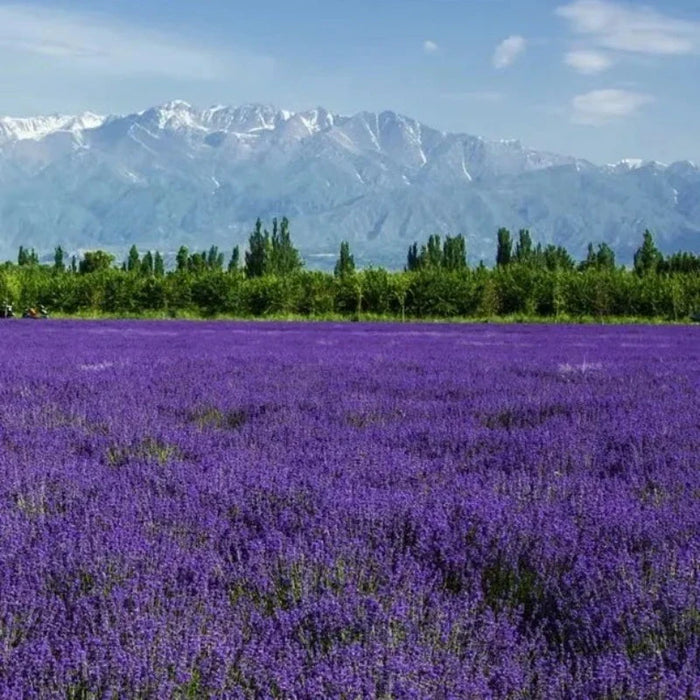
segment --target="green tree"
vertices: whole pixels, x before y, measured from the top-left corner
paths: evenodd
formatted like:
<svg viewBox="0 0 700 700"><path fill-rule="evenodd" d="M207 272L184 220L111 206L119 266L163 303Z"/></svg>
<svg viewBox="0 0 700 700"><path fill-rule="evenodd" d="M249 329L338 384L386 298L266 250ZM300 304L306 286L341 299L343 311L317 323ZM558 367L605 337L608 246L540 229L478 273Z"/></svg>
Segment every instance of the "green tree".
<svg viewBox="0 0 700 700"><path fill-rule="evenodd" d="M254 231L249 235L248 249L245 254L245 273L247 278L261 277L268 272L270 263L269 259L271 246L268 231L263 232L260 217L256 221Z"/></svg>
<svg viewBox="0 0 700 700"><path fill-rule="evenodd" d="M144 255L141 261L140 267L140 271L141 275L146 276L152 276L154 273L154 259L152 254L149 249Z"/></svg>
<svg viewBox="0 0 700 700"><path fill-rule="evenodd" d="M58 272L64 272L66 267L65 262L65 253L60 245L55 248L54 255L54 263L53 268Z"/></svg>
<svg viewBox="0 0 700 700"><path fill-rule="evenodd" d="M129 251L128 256L126 263L126 270L129 272L138 272L141 268L141 263L139 254L136 246L132 245Z"/></svg>
<svg viewBox="0 0 700 700"><path fill-rule="evenodd" d="M231 257L228 264L228 272L235 272L238 270L240 262L240 253L239 246L235 245L233 249Z"/></svg>
<svg viewBox="0 0 700 700"><path fill-rule="evenodd" d="M18 252L18 258L17 258L19 266L30 266L37 265L39 262L38 254L36 252L34 248L30 249L27 249L20 245Z"/></svg>
<svg viewBox="0 0 700 700"><path fill-rule="evenodd" d="M442 267L443 257L443 253L441 243L441 237L437 234L433 234L428 238L427 246L423 249L421 254L424 258L425 261L423 267L430 269L438 269Z"/></svg>
<svg viewBox="0 0 700 700"><path fill-rule="evenodd" d="M615 254L611 247L606 243L604 242L599 245L596 254L596 266L598 270L615 270Z"/></svg>
<svg viewBox="0 0 700 700"><path fill-rule="evenodd" d="M160 252L156 251L153 265L154 269L154 273L156 277L165 277L165 272L164 261L162 256Z"/></svg>
<svg viewBox="0 0 700 700"><path fill-rule="evenodd" d="M421 266L421 260L418 247L418 243L414 242L408 249L407 258L407 262L405 270L410 272L417 271Z"/></svg>
<svg viewBox="0 0 700 700"><path fill-rule="evenodd" d="M335 277L344 277L353 274L355 271L355 266L354 257L350 252L350 247L348 241L343 241L340 245L339 257L335 265L334 272Z"/></svg>
<svg viewBox="0 0 700 700"><path fill-rule="evenodd" d="M189 249L185 246L181 246L178 250L176 257L176 271L181 272L187 271L188 267L189 257Z"/></svg>
<svg viewBox="0 0 700 700"><path fill-rule="evenodd" d="M541 252L541 265L539 265L549 271L566 270L573 270L575 267L575 262L565 247L548 244Z"/></svg>
<svg viewBox="0 0 700 700"><path fill-rule="evenodd" d="M208 268L208 253L204 252L195 252L190 255L187 262L187 270L196 274L204 273Z"/></svg>
<svg viewBox="0 0 700 700"><path fill-rule="evenodd" d="M303 265L300 254L292 244L289 228L289 220L283 216L278 229L276 219L273 220L273 232L270 241L270 272L282 276L289 275L300 270Z"/></svg>
<svg viewBox="0 0 700 700"><path fill-rule="evenodd" d="M83 259L79 264L79 270L80 274L86 274L106 270L110 268L114 260L114 256L102 250L95 251L85 251Z"/></svg>
<svg viewBox="0 0 700 700"><path fill-rule="evenodd" d="M634 255L634 270L638 275L643 276L647 274L657 272L663 263L663 256L656 246L651 232L648 229L644 231L642 245L637 250Z"/></svg>
<svg viewBox="0 0 700 700"><path fill-rule="evenodd" d="M512 257L512 239L510 231L505 228L500 228L497 233L497 247L496 262L498 267L502 267L510 264Z"/></svg>
<svg viewBox="0 0 700 700"><path fill-rule="evenodd" d="M224 262L224 254L219 252L218 246L212 245L209 250L207 254L206 267L211 270L222 270Z"/></svg>
<svg viewBox="0 0 700 700"><path fill-rule="evenodd" d="M466 242L464 236L461 234L455 237L447 236L443 245L442 266L445 270L452 271L463 270L467 268L466 251Z"/></svg>
<svg viewBox="0 0 700 700"><path fill-rule="evenodd" d="M529 230L525 229L520 229L513 257L513 261L523 264L530 264L533 262L534 254L531 236Z"/></svg>

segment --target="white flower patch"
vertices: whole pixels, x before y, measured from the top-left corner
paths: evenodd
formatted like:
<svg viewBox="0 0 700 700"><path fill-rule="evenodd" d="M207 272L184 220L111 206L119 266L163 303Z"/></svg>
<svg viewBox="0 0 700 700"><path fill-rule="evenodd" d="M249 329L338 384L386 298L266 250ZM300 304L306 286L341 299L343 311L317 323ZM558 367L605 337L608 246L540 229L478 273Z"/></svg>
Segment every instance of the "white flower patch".
<svg viewBox="0 0 700 700"><path fill-rule="evenodd" d="M577 373L584 374L589 372L602 370L603 366L601 362L596 362L590 363L584 360L581 364L576 364L564 363L558 365L558 371L563 374L568 374Z"/></svg>
<svg viewBox="0 0 700 700"><path fill-rule="evenodd" d="M114 366L114 362L100 362L102 363L88 364L84 364L78 365L78 368L85 371L101 371L110 368Z"/></svg>

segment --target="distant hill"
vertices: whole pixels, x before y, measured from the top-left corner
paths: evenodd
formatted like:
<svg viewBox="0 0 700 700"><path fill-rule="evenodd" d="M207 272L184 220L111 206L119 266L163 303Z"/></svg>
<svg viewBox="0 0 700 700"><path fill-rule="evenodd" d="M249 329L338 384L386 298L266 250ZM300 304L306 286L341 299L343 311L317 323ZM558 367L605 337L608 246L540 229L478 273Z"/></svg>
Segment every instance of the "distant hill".
<svg viewBox="0 0 700 700"><path fill-rule="evenodd" d="M581 258L589 241L608 241L622 262L629 262L645 228L653 229L660 250L700 252L700 170L688 161L667 165L631 160L601 167L577 158L531 150L514 141L487 141L471 135L444 133L390 111L339 116L322 108L296 113L258 104L200 110L182 101L173 101L133 115L104 117L92 114L0 120L0 256L13 259L20 244L48 253L59 243L71 251L99 247L123 255L132 243L172 253L182 244L198 248L215 244L224 249L245 243L256 217L289 216L293 238L311 267L331 265L341 240L348 239L359 263L402 267L408 245L433 233L466 234L471 259L493 260L497 227L529 228L535 240L564 246Z"/></svg>

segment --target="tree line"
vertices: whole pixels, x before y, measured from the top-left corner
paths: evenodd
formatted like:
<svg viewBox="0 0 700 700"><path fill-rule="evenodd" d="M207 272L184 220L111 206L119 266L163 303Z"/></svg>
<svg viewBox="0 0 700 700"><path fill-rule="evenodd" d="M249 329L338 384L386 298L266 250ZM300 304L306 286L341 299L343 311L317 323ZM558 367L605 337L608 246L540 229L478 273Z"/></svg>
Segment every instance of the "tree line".
<svg viewBox="0 0 700 700"><path fill-rule="evenodd" d="M292 242L288 218L274 219L270 231L257 219L243 256L238 246L225 253L214 246L202 251L191 251L183 245L176 253L174 269L167 269L161 252L148 250L142 253L134 245L120 264L108 251L96 250L69 257L60 246L55 249L52 263L42 265L35 250L20 247L16 261L0 265L0 300L20 306L46 305L53 311L67 313L147 314L255 317L293 315L316 317L338 315L350 318L369 316L412 318L495 317L513 315L529 317L637 317L682 320L700 310L700 256L684 251L665 257L657 247L651 232L645 230L631 270L616 264L614 251L605 243L588 246L586 258L577 262L564 247L535 243L527 229L514 236L505 228L498 229L495 267L468 266L466 237L433 234L423 243L414 242L409 246L403 271L392 272L374 267L358 270L348 242L342 241L333 273L304 269L302 257Z"/></svg>

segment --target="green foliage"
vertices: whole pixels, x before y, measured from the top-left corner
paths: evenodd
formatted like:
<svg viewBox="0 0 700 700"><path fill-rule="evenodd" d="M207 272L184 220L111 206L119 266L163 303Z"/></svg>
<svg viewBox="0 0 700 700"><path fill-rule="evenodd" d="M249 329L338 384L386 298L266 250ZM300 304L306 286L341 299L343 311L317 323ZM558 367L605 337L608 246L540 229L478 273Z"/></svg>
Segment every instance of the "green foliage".
<svg viewBox="0 0 700 700"><path fill-rule="evenodd" d="M144 255L140 265L140 271L143 276L152 276L154 273L154 262L153 255L149 249Z"/></svg>
<svg viewBox="0 0 700 700"><path fill-rule="evenodd" d="M300 255L292 243L289 228L289 221L287 217L283 217L278 230L277 225L277 220L273 219L273 232L270 240L271 244L269 263L269 271L273 274L281 276L290 275L302 269L303 263Z"/></svg>
<svg viewBox="0 0 700 700"><path fill-rule="evenodd" d="M273 229L271 235L266 229L262 231L262 222L258 217L254 229L249 238L248 250L245 255L245 273L248 278L261 277L267 274L282 276L290 275L302 269L303 263L299 253L292 243L289 228L289 221L285 216L279 225L277 218L273 219Z"/></svg>
<svg viewBox="0 0 700 700"><path fill-rule="evenodd" d="M195 253L182 246L177 253L175 271L166 272L161 253L148 251L141 257L133 245L121 270L112 266L114 257L104 251L89 251L79 263L74 256L67 270L61 246L55 249L53 264L40 265L35 251L21 248L17 265L10 262L0 266L0 298L21 307L45 304L53 313L76 314L267 317L401 318L516 318L599 319L630 317L684 321L700 309L700 258L690 253L678 253L663 259L648 230L636 255L634 272L615 266L614 252L606 243L589 246L586 258L578 266L562 246L534 244L528 230L520 230L514 252L509 230L499 229L496 268L467 267L465 237L431 235L425 244L414 243L409 247L406 272L389 272L381 267L356 271L348 242L342 242L334 274L304 270L290 237L288 220L273 220L271 234L257 220L245 258L244 274L239 273L240 252L236 246L225 271L223 255L216 246Z"/></svg>
<svg viewBox="0 0 700 700"><path fill-rule="evenodd" d="M234 246L231 257L229 261L228 268L228 272L237 272L239 268L240 262L240 251L238 246Z"/></svg>
<svg viewBox="0 0 700 700"><path fill-rule="evenodd" d="M340 245L339 257L335 265L334 271L334 275L341 278L354 273L355 271L355 264L353 255L350 252L350 247L348 241L343 241Z"/></svg>
<svg viewBox="0 0 700 700"><path fill-rule="evenodd" d="M129 251L128 256L126 263L126 270L129 272L135 272L139 270L141 265L140 258L136 245L132 245Z"/></svg>
<svg viewBox="0 0 700 700"><path fill-rule="evenodd" d="M181 246L178 251L176 257L176 270L180 272L186 271L188 267L189 255L189 249L185 246Z"/></svg>
<svg viewBox="0 0 700 700"><path fill-rule="evenodd" d="M29 266L36 265L40 262L37 253L33 248L30 250L20 246L18 252L18 266Z"/></svg>
<svg viewBox="0 0 700 700"><path fill-rule="evenodd" d="M108 270L111 266L114 260L114 256L101 250L85 252L83 259L79 265L79 270L80 274L86 274Z"/></svg>
<svg viewBox="0 0 700 700"><path fill-rule="evenodd" d="M579 264L579 269L583 271L588 269L605 270L615 270L615 255L612 249L605 243L598 244L597 252L594 248L593 244L589 243L587 250L587 258Z"/></svg>
<svg viewBox="0 0 700 700"><path fill-rule="evenodd" d="M156 277L163 277L165 274L164 260L160 252L156 251L154 259L154 273Z"/></svg>
<svg viewBox="0 0 700 700"><path fill-rule="evenodd" d="M497 233L497 248L496 263L499 268L510 264L512 256L512 238L509 230L505 228L500 228Z"/></svg>
<svg viewBox="0 0 700 700"><path fill-rule="evenodd" d="M255 223L255 227L249 238L248 250L245 254L245 273L248 278L262 277L267 272L269 272L269 260L271 252L271 245L268 232L262 232L262 221L258 218Z"/></svg>
<svg viewBox="0 0 700 700"><path fill-rule="evenodd" d="M634 271L641 276L660 271L663 261L663 257L654 242L652 233L648 229L644 231L642 245L637 250L634 255Z"/></svg>
<svg viewBox="0 0 700 700"><path fill-rule="evenodd" d="M678 273L687 274L700 274L700 255L696 256L688 252L678 252L668 257L659 263L658 271L663 273L672 274Z"/></svg>
<svg viewBox="0 0 700 700"><path fill-rule="evenodd" d="M54 269L58 272L64 272L66 267L65 262L65 253L60 245L55 248L54 255Z"/></svg>
<svg viewBox="0 0 700 700"><path fill-rule="evenodd" d="M536 250L535 258L539 265L551 271L562 270L573 270L575 266L574 260L564 247L551 244L547 245L543 251L538 243Z"/></svg>
<svg viewBox="0 0 700 700"><path fill-rule="evenodd" d="M466 242L463 235L452 237L447 235L445 242L441 245L441 235L434 234L429 237L427 244L421 246L419 251L417 243L413 243L408 249L406 271L431 270L445 269L450 271L466 269L467 265L466 254Z"/></svg>
<svg viewBox="0 0 700 700"><path fill-rule="evenodd" d="M453 237L447 236L444 243L442 258L442 266L445 270L452 271L464 270L467 266L466 249L466 241L463 235Z"/></svg>
<svg viewBox="0 0 700 700"><path fill-rule="evenodd" d="M513 257L513 262L524 264L529 264L533 261L534 255L532 240L529 231L526 229L520 229L518 239Z"/></svg>

